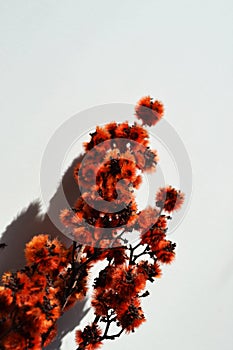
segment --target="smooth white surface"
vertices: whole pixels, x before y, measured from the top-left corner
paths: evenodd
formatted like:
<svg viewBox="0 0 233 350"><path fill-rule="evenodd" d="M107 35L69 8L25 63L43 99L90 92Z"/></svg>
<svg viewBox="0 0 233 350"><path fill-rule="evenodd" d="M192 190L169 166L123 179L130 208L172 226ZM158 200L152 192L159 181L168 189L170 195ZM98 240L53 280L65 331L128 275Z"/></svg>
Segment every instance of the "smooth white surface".
<svg viewBox="0 0 233 350"><path fill-rule="evenodd" d="M103 103L119 102L134 103L143 95L149 94L162 100L166 107L166 117L174 126L187 147L192 163L194 179L194 189L192 203L188 214L182 224L170 238L178 244L176 261L164 271L163 277L152 290L151 297L144 301L144 307L148 320L136 333L112 342L106 342L102 349L140 349L220 350L231 350L233 346L232 321L233 301L232 246L233 242L232 197L233 187L232 146L232 68L233 54L232 39L233 25L232 16L233 8L232 1L183 0L143 1L132 0L120 1L75 1L35 0L7 1L0 0L0 106L1 126L0 130L1 174L0 232L4 231L6 227L18 213L32 201L40 196L39 172L42 155L48 141L57 127L68 118L81 110ZM75 349L74 338L73 333L65 338L62 349Z"/></svg>

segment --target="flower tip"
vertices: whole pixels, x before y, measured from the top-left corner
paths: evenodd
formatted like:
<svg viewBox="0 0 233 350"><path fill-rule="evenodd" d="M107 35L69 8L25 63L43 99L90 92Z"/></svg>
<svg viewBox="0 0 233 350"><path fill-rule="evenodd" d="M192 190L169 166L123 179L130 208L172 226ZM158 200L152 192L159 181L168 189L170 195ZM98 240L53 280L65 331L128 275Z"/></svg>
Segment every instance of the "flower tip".
<svg viewBox="0 0 233 350"><path fill-rule="evenodd" d="M138 102L136 105L135 110L135 114L137 118L142 120L142 124L145 125L150 126L154 125L163 117L164 113L164 107L161 101L155 100L155 101L148 95L149 96L142 97Z"/></svg>
<svg viewBox="0 0 233 350"><path fill-rule="evenodd" d="M184 202L184 193L175 189L170 186L167 187L163 188L162 188L157 192L156 197L156 206L160 207L162 209L167 212L171 212L175 210L179 210Z"/></svg>

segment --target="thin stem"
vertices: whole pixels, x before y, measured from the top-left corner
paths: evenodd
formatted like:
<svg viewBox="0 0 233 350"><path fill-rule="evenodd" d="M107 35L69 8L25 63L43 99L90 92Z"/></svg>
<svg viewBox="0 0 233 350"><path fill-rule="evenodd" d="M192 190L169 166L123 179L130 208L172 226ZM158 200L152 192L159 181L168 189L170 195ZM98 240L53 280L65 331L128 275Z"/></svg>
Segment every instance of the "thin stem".
<svg viewBox="0 0 233 350"><path fill-rule="evenodd" d="M109 339L113 340L117 337L118 337L123 333L124 329L123 327L120 332L116 334L108 336L109 335L105 336L106 337L100 340Z"/></svg>
<svg viewBox="0 0 233 350"><path fill-rule="evenodd" d="M70 296L73 289L73 287L75 283L76 276L75 261L75 253L77 246L75 241L73 241L72 251L71 268L71 274L69 286L66 288L65 286L65 292L64 299L63 303L62 310L63 311L68 302Z"/></svg>
<svg viewBox="0 0 233 350"><path fill-rule="evenodd" d="M134 251L141 246L141 242L140 242L135 246L133 247L130 243L130 245L128 249L130 250L130 252L129 265L133 265L135 262L134 255Z"/></svg>
<svg viewBox="0 0 233 350"><path fill-rule="evenodd" d="M135 263L138 258L146 254L149 254L150 256L150 252L148 250L148 245L147 245L144 250L144 251L137 255L134 255L133 258L133 263Z"/></svg>
<svg viewBox="0 0 233 350"><path fill-rule="evenodd" d="M121 331L117 334L112 335L108 335L108 333L110 326L112 322L116 322L116 317L110 318L109 314L106 315L107 319L106 324L107 322L106 326L103 336L102 336L98 339L101 341L105 339L114 339L115 337L119 337L122 333L124 330L125 329L121 329Z"/></svg>
<svg viewBox="0 0 233 350"><path fill-rule="evenodd" d="M129 265L133 264L133 255L134 249L130 243L129 249L130 251Z"/></svg>
<svg viewBox="0 0 233 350"><path fill-rule="evenodd" d="M107 315L107 322L104 334L102 337L102 339L105 339L107 336L108 331L111 323L112 321L111 322L108 313Z"/></svg>

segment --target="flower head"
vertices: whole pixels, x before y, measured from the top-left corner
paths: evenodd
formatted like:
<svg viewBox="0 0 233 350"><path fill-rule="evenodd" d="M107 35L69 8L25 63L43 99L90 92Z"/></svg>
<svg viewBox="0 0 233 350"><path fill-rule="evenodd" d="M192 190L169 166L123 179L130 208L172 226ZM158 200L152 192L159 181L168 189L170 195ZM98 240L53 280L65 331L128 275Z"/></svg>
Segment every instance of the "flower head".
<svg viewBox="0 0 233 350"><path fill-rule="evenodd" d="M83 331L80 330L76 331L76 341L79 346L79 349L82 350L94 350L98 348L102 345L102 342L100 341L101 331L99 327L94 323L92 323L92 324L85 327Z"/></svg>
<svg viewBox="0 0 233 350"><path fill-rule="evenodd" d="M88 151L92 149L95 146L107 140L111 139L111 135L105 127L101 127L97 126L96 129L96 131L90 134L91 138L90 142L84 143L84 147L86 151Z"/></svg>
<svg viewBox="0 0 233 350"><path fill-rule="evenodd" d="M180 208L184 201L184 194L179 191L178 191L170 186L165 188L160 188L160 189L156 195L156 205L164 210L168 212L171 212Z"/></svg>
<svg viewBox="0 0 233 350"><path fill-rule="evenodd" d="M44 273L46 272L50 272L57 269L63 269L64 263L68 262L67 261L67 256L68 252L62 244L56 239L50 240L48 235L40 234L41 235L34 236L30 242L26 244L25 253L26 260L28 265L37 264L37 270Z"/></svg>
<svg viewBox="0 0 233 350"><path fill-rule="evenodd" d="M164 239L159 241L154 245L153 249L155 252L156 256L158 260L159 261L163 263L169 264L174 260L175 256L175 252L174 252L176 245L177 244L173 243L170 241Z"/></svg>
<svg viewBox="0 0 233 350"><path fill-rule="evenodd" d="M131 302L126 311L121 314L118 315L118 318L121 325L123 329L125 329L127 333L128 332L134 331L134 329L138 327L145 321L145 317L144 315L138 298L134 298Z"/></svg>
<svg viewBox="0 0 233 350"><path fill-rule="evenodd" d="M149 96L147 96L140 99L135 108L136 116L137 118L142 120L143 125L146 125L151 126L156 124L162 117L164 113L164 109L163 104L159 101L157 100L153 102L153 99Z"/></svg>

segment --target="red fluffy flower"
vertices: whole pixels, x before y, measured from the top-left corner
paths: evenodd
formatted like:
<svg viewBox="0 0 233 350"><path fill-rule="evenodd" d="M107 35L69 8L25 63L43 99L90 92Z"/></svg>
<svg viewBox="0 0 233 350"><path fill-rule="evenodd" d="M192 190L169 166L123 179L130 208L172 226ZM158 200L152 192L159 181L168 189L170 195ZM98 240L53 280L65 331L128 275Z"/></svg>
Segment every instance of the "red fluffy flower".
<svg viewBox="0 0 233 350"><path fill-rule="evenodd" d="M163 239L156 243L153 249L155 252L156 256L158 260L159 261L163 263L169 264L173 261L175 257L175 253L174 250L176 245L170 241Z"/></svg>
<svg viewBox="0 0 233 350"><path fill-rule="evenodd" d="M138 327L145 321L145 317L144 315L138 298L133 298L126 311L122 313L123 314L118 313L118 318L120 323L122 327L126 332L130 332L134 331L134 329Z"/></svg>
<svg viewBox="0 0 233 350"><path fill-rule="evenodd" d="M184 201L184 194L179 191L178 191L170 186L165 188L160 188L160 189L156 195L156 205L164 210L168 212L171 212L180 208Z"/></svg>
<svg viewBox="0 0 233 350"><path fill-rule="evenodd" d="M100 341L101 331L98 326L94 323L92 323L92 324L85 327L83 331L80 330L76 331L76 341L79 346L79 349L82 350L94 350L98 348L102 345L102 342Z"/></svg>
<svg viewBox="0 0 233 350"><path fill-rule="evenodd" d="M163 104L159 101L157 100L153 102L153 99L149 96L147 96L140 99L135 108L135 110L137 118L142 120L143 125L146 125L151 126L156 124L162 117L164 113L164 109Z"/></svg>

